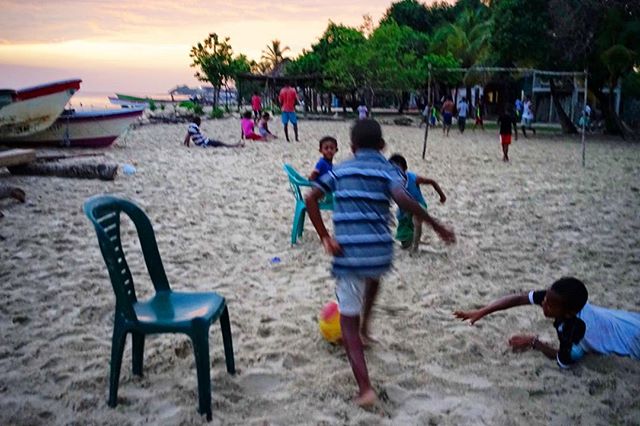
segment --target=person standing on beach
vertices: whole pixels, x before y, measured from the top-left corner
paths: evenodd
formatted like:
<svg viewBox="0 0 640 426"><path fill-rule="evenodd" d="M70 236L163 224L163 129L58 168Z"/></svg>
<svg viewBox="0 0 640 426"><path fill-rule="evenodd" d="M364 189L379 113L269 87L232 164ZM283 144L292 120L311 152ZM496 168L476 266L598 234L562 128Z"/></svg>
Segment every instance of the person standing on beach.
<svg viewBox="0 0 640 426"><path fill-rule="evenodd" d="M484 98L481 94L477 103L475 110L475 122L473 127L472 130L475 130L478 125L480 125L483 131L485 130L483 121L484 115L484 108L485 110L484 102Z"/></svg>
<svg viewBox="0 0 640 426"><path fill-rule="evenodd" d="M443 134L447 133L446 136L449 136L449 132L452 124L452 119L455 106L451 97L452 96L447 96L445 101L442 106L441 110L443 119Z"/></svg>
<svg viewBox="0 0 640 426"><path fill-rule="evenodd" d="M359 115L358 117L360 120L368 118L369 114L369 113L368 109L364 101L362 101L358 107L357 110Z"/></svg>
<svg viewBox="0 0 640 426"><path fill-rule="evenodd" d="M261 117L262 110L261 99L257 91L254 91L251 100L252 109L254 118L254 121L258 121Z"/></svg>
<svg viewBox="0 0 640 426"><path fill-rule="evenodd" d="M535 136L536 130L532 126L532 122L534 117L533 112L533 108L532 103L529 97L526 97L523 104L522 121L522 131L524 136L527 138L526 129L530 129Z"/></svg>
<svg viewBox="0 0 640 426"><path fill-rule="evenodd" d="M354 157L336 166L313 183L313 189L304 197L308 213L326 251L333 256L332 274L336 279L336 293L338 301L343 344L359 389L355 403L361 406L370 406L375 404L377 397L371 385L364 353L363 342L373 342L369 334L370 316L378 290L381 277L391 269L393 252L393 238L389 227L390 211L390 199L394 200L399 207L431 225L442 239L451 243L455 241L455 234L433 218L406 192L401 174L381 153L385 145L380 126L374 119L357 120L351 130L351 147ZM318 202L328 194L335 194L333 218L335 237L331 236L324 225Z"/></svg>
<svg viewBox="0 0 640 426"><path fill-rule="evenodd" d="M288 122L292 123L295 135L295 141L299 142L298 135L297 117L295 111L295 106L298 100L296 89L291 86L289 82L286 82L284 87L281 90L278 98L281 105L282 112L281 119L284 129L284 131L287 142L290 142L288 131Z"/></svg>
<svg viewBox="0 0 640 426"><path fill-rule="evenodd" d="M504 106L504 111L499 117L497 122L499 126L499 136L502 148L503 154L503 161L507 162L509 161L508 152L511 141L512 128L515 135L515 139L516 141L518 136L517 123L515 117L513 117L509 111L509 107L508 104Z"/></svg>
<svg viewBox="0 0 640 426"><path fill-rule="evenodd" d="M465 97L463 97L458 105L458 124L459 130L461 134L464 133L466 123L466 119L469 111L469 106L467 102Z"/></svg>

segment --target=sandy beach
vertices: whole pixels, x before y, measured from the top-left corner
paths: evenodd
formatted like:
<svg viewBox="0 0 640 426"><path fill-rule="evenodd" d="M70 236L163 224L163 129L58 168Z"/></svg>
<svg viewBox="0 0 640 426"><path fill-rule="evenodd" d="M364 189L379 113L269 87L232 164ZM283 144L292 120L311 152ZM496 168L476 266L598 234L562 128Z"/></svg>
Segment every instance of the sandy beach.
<svg viewBox="0 0 640 426"><path fill-rule="evenodd" d="M114 182L36 177L15 177L0 171L2 183L23 187L28 202L1 201L0 281L2 285L0 357L0 425L48 425L205 424L205 418L197 413L197 386L193 352L187 336L163 334L146 338L143 378L132 376L130 338L125 349L119 392L119 404L114 410L107 406L109 364L115 299L93 228L81 209L84 199L96 193L110 193L128 197L145 209L153 224L166 271L174 290L215 291L226 297L230 313L238 374L232 377L225 372L221 334L217 323L211 327L210 342L213 409L213 424L250 425L480 425L640 424L640 362L626 358L590 356L567 372L538 352L511 353L506 343L510 335L529 331L555 344L555 330L539 309L529 306L487 317L473 327L455 320L451 311L473 308L505 294L545 288L562 275L573 275L586 282L591 303L612 308L639 311L640 249L640 145L592 136L588 138L586 169L581 167L579 137L540 135L512 143L510 164L503 164L496 130L468 131L461 137L455 128L447 139L438 128L430 133L427 162L420 159L424 129L384 125L387 156L398 151L407 157L409 169L437 180L449 199L441 206L434 191L423 189L431 213L456 229L458 243L448 247L426 230L419 256L411 257L397 247L394 270L383 281L372 328L380 343L366 351L370 373L381 403L369 412L350 403L357 389L343 349L326 343L318 332L317 315L323 304L334 298L329 256L324 254L311 224L307 221L302 241L292 248L289 241L294 202L282 166L286 161L307 175L319 157L317 140L328 133L339 140L338 162L349 157L349 122L300 121L300 143L249 143L241 150L182 147L186 125L146 125L131 131L105 152L106 159L136 166L135 175L119 175ZM125 221L123 239L139 298L153 292L132 225ZM240 130L237 118L202 122L203 133L230 142L238 140ZM271 126L282 138L282 128L276 119Z"/></svg>

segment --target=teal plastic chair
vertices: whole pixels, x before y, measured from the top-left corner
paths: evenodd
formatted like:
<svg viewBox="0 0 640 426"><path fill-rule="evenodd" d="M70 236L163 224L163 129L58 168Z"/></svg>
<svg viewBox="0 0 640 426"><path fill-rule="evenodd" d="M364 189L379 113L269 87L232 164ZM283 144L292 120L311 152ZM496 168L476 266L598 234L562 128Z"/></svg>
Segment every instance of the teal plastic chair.
<svg viewBox="0 0 640 426"><path fill-rule="evenodd" d="M223 297L214 292L188 293L171 291L158 249L152 225L144 212L136 205L130 201L107 195L90 197L84 204L84 211L95 227L100 248L107 267L116 298L116 302L112 344L110 374L109 407L117 406L117 394L121 364L127 334L132 334L132 370L134 375L142 376L145 335L157 333L183 333L189 336L193 345L196 363L200 414L205 414L208 421L212 419L209 348L208 339L210 325L219 318L222 332L227 372L235 375L235 367L228 309ZM128 215L136 227L147 269L155 289L155 295L147 300L139 301L136 296L133 279L122 248L120 234L120 213Z"/></svg>
<svg viewBox="0 0 640 426"><path fill-rule="evenodd" d="M294 196L296 202L292 229L291 234L291 245L296 244L298 239L302 236L304 228L304 224L307 210L304 201L301 188L313 186L309 180L301 175L289 164L284 163L283 168L288 178L291 190ZM329 195L320 201L319 206L321 210L333 210L333 199L332 195Z"/></svg>

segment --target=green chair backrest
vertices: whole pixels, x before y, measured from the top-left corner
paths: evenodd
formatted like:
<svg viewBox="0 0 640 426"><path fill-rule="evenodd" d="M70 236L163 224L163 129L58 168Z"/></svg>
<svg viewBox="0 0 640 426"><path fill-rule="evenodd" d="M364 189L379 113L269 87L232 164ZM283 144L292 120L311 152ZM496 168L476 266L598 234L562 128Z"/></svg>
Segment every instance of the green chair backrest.
<svg viewBox="0 0 640 426"><path fill-rule="evenodd" d="M97 195L86 200L83 207L84 212L94 225L103 257L107 267L116 298L116 310L122 312L126 319L133 321L137 320L133 306L137 301L133 278L127 263L121 242L120 227L120 214L124 213L131 219L136 228L149 275L156 291L170 291L169 284L164 270L151 223L145 213L131 201L108 195Z"/></svg>
<svg viewBox="0 0 640 426"><path fill-rule="evenodd" d="M302 176L289 164L285 162L283 168L288 177L289 183L294 196L297 201L304 201L301 191L301 187L312 187L311 182L306 178Z"/></svg>

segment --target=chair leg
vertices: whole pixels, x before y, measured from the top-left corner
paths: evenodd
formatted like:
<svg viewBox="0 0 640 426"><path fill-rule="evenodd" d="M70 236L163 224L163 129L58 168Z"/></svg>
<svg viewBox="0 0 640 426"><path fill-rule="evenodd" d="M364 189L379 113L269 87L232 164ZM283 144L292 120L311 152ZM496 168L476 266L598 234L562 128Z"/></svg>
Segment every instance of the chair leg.
<svg viewBox="0 0 640 426"><path fill-rule="evenodd" d="M199 414L206 414L207 421L212 420L211 401L211 389L210 372L209 349L208 339L209 325L198 325L193 331L191 337L193 345L196 364L198 385L199 405Z"/></svg>
<svg viewBox="0 0 640 426"><path fill-rule="evenodd" d="M223 339L224 348L227 371L230 374L235 374L235 365L233 347L229 316L228 311L226 305L220 317L220 323Z"/></svg>
<svg viewBox="0 0 640 426"><path fill-rule="evenodd" d="M298 226L298 231L297 229L298 234L298 238L301 238L303 234L304 229L304 225L306 216L306 209L302 209L301 213L300 214L300 218Z"/></svg>
<svg viewBox="0 0 640 426"><path fill-rule="evenodd" d="M116 318L113 331L112 342L112 347L110 371L110 385L108 405L114 408L117 404L117 394L119 382L119 378L123 354L126 339L127 331Z"/></svg>
<svg viewBox="0 0 640 426"><path fill-rule="evenodd" d="M141 376L143 375L143 359L145 336L143 333L137 332L132 332L132 371L134 375Z"/></svg>

